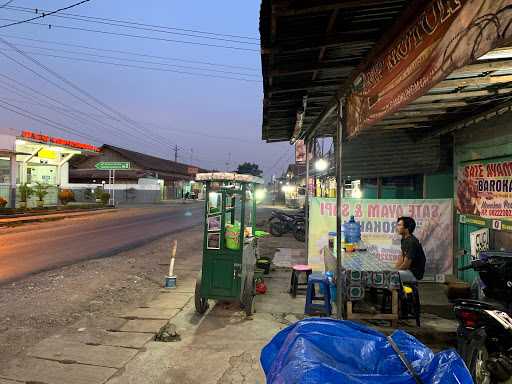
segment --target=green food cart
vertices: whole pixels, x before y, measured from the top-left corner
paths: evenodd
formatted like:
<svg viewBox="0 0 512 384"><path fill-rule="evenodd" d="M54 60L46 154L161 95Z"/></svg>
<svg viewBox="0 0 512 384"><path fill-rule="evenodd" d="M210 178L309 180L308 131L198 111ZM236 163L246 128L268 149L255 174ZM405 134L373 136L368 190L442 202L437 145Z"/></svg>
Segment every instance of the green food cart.
<svg viewBox="0 0 512 384"><path fill-rule="evenodd" d="M245 175L233 173L201 173L196 175L196 180L206 183L205 201L203 253L202 270L196 282L195 295L195 309L200 314L205 313L208 308L208 300L238 301L249 317L253 312L255 291L254 273L256 258L256 240L253 235L256 229L256 201L255 194L257 185L263 183L263 179L250 175Z"/></svg>

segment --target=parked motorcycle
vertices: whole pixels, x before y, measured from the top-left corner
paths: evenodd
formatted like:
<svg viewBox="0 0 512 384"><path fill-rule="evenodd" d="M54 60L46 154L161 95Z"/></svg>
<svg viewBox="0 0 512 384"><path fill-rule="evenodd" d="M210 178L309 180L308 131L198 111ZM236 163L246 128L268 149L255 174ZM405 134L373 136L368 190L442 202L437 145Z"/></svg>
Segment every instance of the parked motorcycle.
<svg viewBox="0 0 512 384"><path fill-rule="evenodd" d="M458 352L464 360L476 384L512 383L512 320L510 316L512 312L512 253L498 252L482 252L479 259L459 270L473 269L480 274L481 288L485 296L485 300L457 300L454 307L455 314L459 324L457 332Z"/></svg>
<svg viewBox="0 0 512 384"><path fill-rule="evenodd" d="M305 215L303 210L297 212L293 214L281 211L277 211L273 210L269 222L269 232L274 236L280 237L284 234L291 232L297 241L305 242Z"/></svg>

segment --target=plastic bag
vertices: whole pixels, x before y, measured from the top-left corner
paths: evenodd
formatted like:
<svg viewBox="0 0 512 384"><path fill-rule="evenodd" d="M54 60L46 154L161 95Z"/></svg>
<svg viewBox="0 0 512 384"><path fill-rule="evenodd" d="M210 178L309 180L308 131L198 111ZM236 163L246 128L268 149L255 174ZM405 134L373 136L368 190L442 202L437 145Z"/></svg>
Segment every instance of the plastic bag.
<svg viewBox="0 0 512 384"><path fill-rule="evenodd" d="M384 335L368 327L349 321L340 321L327 318L313 318L298 322L279 332L262 351L260 360L269 384L328 384L415 384L415 380L404 366ZM402 331L394 331L392 338L414 368L425 384L473 384L472 379L463 361L454 350L443 351L436 354L412 336Z"/></svg>

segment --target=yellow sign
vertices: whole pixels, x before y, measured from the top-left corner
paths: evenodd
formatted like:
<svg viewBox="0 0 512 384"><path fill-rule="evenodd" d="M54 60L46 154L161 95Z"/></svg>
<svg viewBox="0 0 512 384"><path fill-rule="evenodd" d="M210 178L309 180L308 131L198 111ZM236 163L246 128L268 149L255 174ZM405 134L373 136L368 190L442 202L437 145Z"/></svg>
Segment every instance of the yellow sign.
<svg viewBox="0 0 512 384"><path fill-rule="evenodd" d="M39 158L50 159L57 159L58 157L58 156L57 152L49 149L42 149L38 152L38 156Z"/></svg>

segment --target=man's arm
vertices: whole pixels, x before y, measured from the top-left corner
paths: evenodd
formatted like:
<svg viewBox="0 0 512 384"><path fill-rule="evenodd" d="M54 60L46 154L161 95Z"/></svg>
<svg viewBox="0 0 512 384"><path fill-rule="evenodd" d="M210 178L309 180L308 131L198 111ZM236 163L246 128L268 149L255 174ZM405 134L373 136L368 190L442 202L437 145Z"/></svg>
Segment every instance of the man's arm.
<svg viewBox="0 0 512 384"><path fill-rule="evenodd" d="M409 270L413 260L406 256L403 257L403 262L396 268L399 270Z"/></svg>
<svg viewBox="0 0 512 384"><path fill-rule="evenodd" d="M395 262L395 267L396 269L400 269L400 266L403 264L404 260L404 256L405 255L401 254L398 259L396 263Z"/></svg>
<svg viewBox="0 0 512 384"><path fill-rule="evenodd" d="M402 263L396 267L399 270L409 270L413 260L416 256L418 251L418 246L414 243L411 244L411 245L403 255L402 259Z"/></svg>

